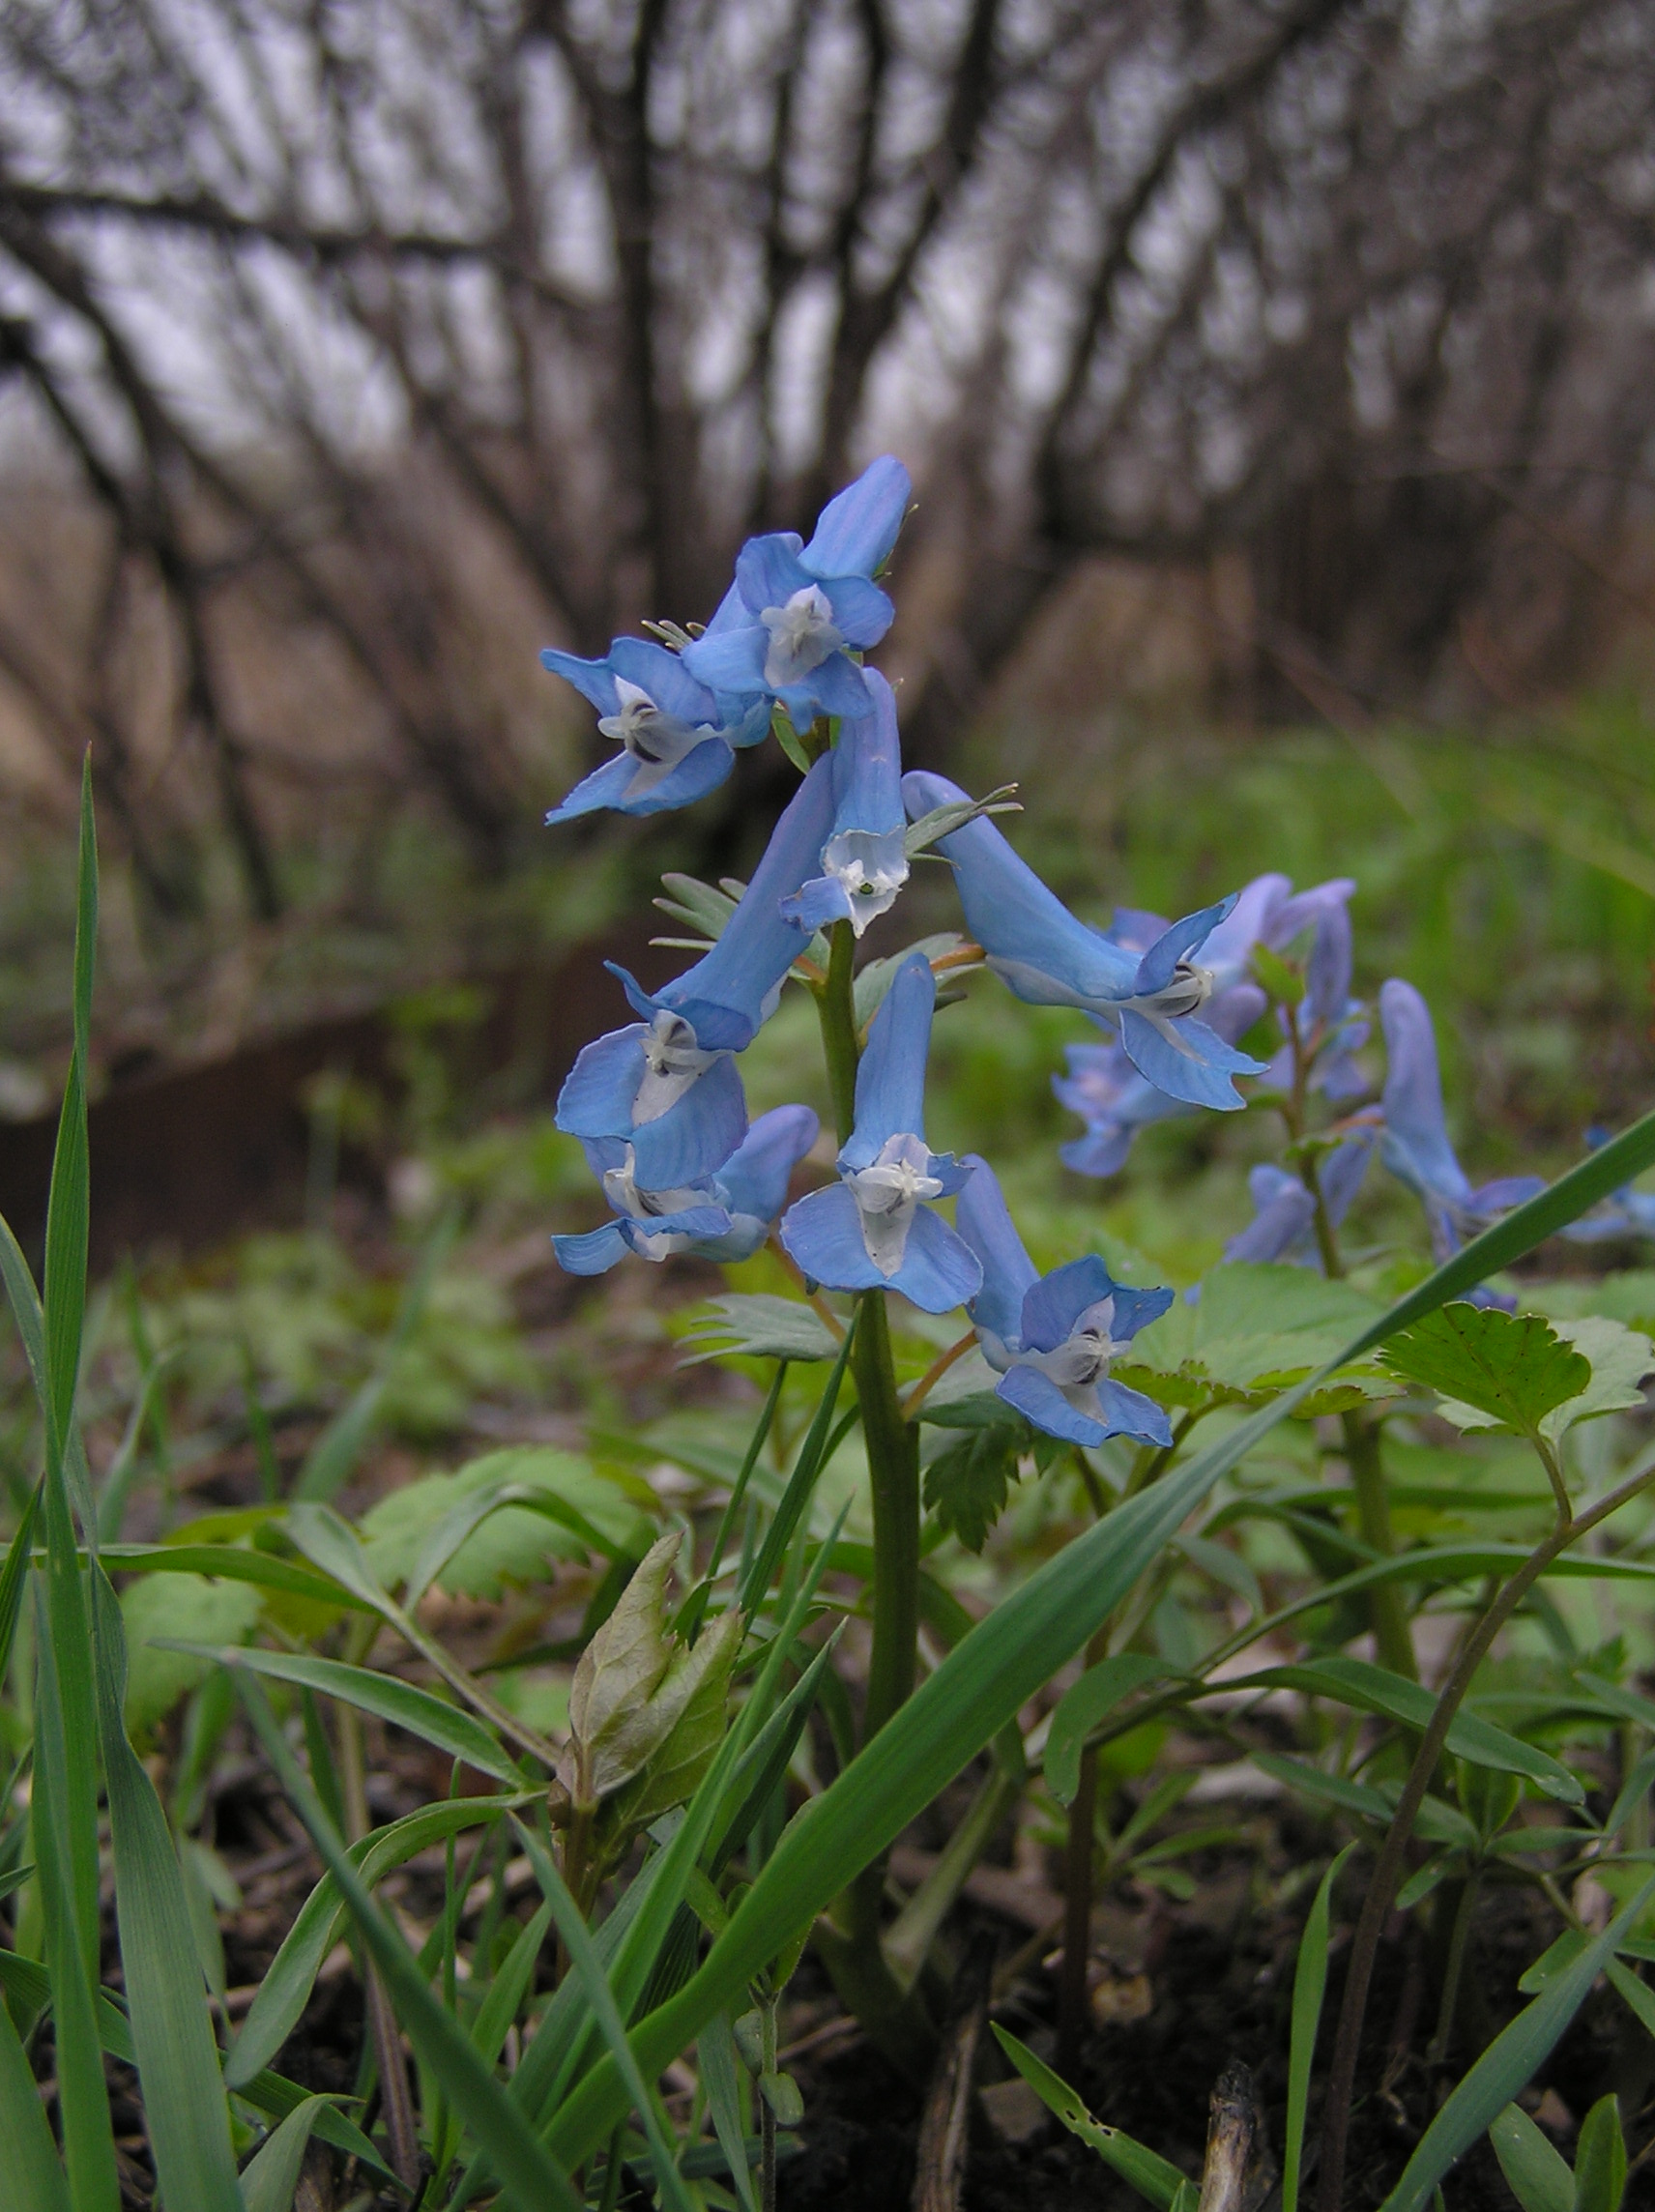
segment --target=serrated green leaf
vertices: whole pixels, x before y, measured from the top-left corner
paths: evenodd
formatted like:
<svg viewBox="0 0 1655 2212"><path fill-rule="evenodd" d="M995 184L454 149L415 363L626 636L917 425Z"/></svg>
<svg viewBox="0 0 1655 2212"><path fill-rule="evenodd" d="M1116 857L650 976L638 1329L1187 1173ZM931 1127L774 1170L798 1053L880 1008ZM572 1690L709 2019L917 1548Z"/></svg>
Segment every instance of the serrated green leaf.
<svg viewBox="0 0 1655 2212"><path fill-rule="evenodd" d="M829 1359L836 1355L840 1343L810 1304L771 1294L734 1294L710 1300L711 1312L699 1311L680 1341L708 1347L685 1356L681 1363L688 1365L727 1356L749 1356L797 1362Z"/></svg>
<svg viewBox="0 0 1655 2212"><path fill-rule="evenodd" d="M1502 2171L1524 2212L1573 2212L1575 2188L1574 2177L1567 2163L1532 2119L1515 2104L1508 2104L1490 2125L1488 2135Z"/></svg>
<svg viewBox="0 0 1655 2212"><path fill-rule="evenodd" d="M129 1651L126 1718L129 1732L141 1738L163 1720L180 1699L205 1679L215 1661L208 1651L188 1654L166 1646L178 1641L215 1648L243 1642L254 1629L264 1611L264 1596L258 1586L242 1582L214 1582L193 1575L137 1579L126 1587L120 1600Z"/></svg>
<svg viewBox="0 0 1655 2212"><path fill-rule="evenodd" d="M419 1578L424 1553L446 1522L482 1498L477 1511L485 1515L436 1572L435 1581L448 1594L498 1601L508 1584L519 1586L542 1578L555 1560L577 1558L594 1547L614 1558L635 1541L641 1516L617 1483L596 1472L585 1458L549 1446L521 1446L490 1452L449 1473L426 1476L387 1494L359 1523L367 1562L378 1581L388 1587ZM555 1518L521 1503L490 1508L487 1499L512 1487L539 1493L563 1511Z"/></svg>
<svg viewBox="0 0 1655 2212"><path fill-rule="evenodd" d="M1547 1412L1540 1425L1541 1434L1555 1446L1575 1425L1611 1412L1640 1407L1645 1403L1640 1385L1655 1360L1655 1347L1648 1336L1602 1315L1573 1320L1558 1320L1550 1324L1557 1335L1590 1361L1591 1378L1584 1390Z"/></svg>
<svg viewBox="0 0 1655 2212"><path fill-rule="evenodd" d="M1510 1315L1499 1309L1456 1300L1391 1339L1382 1353L1383 1363L1402 1379L1437 1391L1451 1419L1455 1406L1466 1406L1495 1424L1533 1436L1548 1413L1586 1390L1593 1377L1589 1359L1570 1347L1537 1315Z"/></svg>
<svg viewBox="0 0 1655 2212"><path fill-rule="evenodd" d="M980 1554L1019 1474L1019 1430L1013 1426L996 1424L970 1432L928 1462L923 1476L923 1502L944 1529L955 1535L966 1549Z"/></svg>

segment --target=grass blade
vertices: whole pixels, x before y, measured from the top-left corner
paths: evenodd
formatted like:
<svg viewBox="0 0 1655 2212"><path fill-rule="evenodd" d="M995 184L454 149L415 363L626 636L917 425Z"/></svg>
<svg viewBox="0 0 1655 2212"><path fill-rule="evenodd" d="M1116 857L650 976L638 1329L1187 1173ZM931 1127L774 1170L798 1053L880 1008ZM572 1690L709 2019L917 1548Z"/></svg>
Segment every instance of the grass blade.
<svg viewBox="0 0 1655 2212"><path fill-rule="evenodd" d="M1437 2112L1381 2212L1419 2212L1450 2167L1514 2099L1553 2049L1591 1989L1592 1984L1655 1892L1653 1876L1608 1926L1562 1971L1552 1977L1539 1996L1517 2016L1485 2051Z"/></svg>
<svg viewBox="0 0 1655 2212"><path fill-rule="evenodd" d="M267 1676L307 1687L371 1714L416 1735L496 1781L517 1786L523 1780L511 1760L477 1720L427 1691L374 1671L328 1659L238 1646L232 1650L157 1637L155 1646L241 1666Z"/></svg>
<svg viewBox="0 0 1655 2212"><path fill-rule="evenodd" d="M14 2212L72 2212L68 2184L27 2057L5 2001L0 2001L0 2138L5 2143L8 2190Z"/></svg>
<svg viewBox="0 0 1655 2212"><path fill-rule="evenodd" d="M1120 2131L1097 2122L1076 2091L1015 2037L996 2023L992 2023L996 2038L1015 2068L1065 2128L1087 2143L1137 2192L1165 2212L1175 2205L1187 2183L1184 2175L1177 2168Z"/></svg>
<svg viewBox="0 0 1655 2212"><path fill-rule="evenodd" d="M832 1785L794 1822L688 1985L633 2031L632 2045L646 2078L697 2037L700 2027L899 1833L1097 1629L1215 1484L1340 1367L1529 1249L1655 1158L1654 1112L1464 1250L1386 1312L1332 1360L1126 1502L1047 1561L964 1639ZM618 2075L606 2058L559 2111L550 2139L559 2156L572 2164L590 2157L626 2108Z"/></svg>
<svg viewBox="0 0 1655 2212"><path fill-rule="evenodd" d="M1565 2160L1532 2119L1515 2104L1508 2104L1489 2126L1489 2138L1504 2176L1524 2212L1575 2212L1575 2177Z"/></svg>
<svg viewBox="0 0 1655 2212"><path fill-rule="evenodd" d="M291 2212L306 2148L320 2112L328 2108L328 2098L311 2094L280 2122L243 2171L240 2185L246 2212Z"/></svg>
<svg viewBox="0 0 1655 2212"><path fill-rule="evenodd" d="M705 2024L697 2044L699 2071L717 2140L729 2164L732 2184L745 2212L758 2212L745 2148L746 2133L741 2114L739 2064L730 2017L722 2010Z"/></svg>
<svg viewBox="0 0 1655 2212"><path fill-rule="evenodd" d="M346 1907L332 1875L325 1874L303 1905L263 1979L238 2038L224 2061L224 2077L229 2087L242 2091L276 2055L303 2013L321 1966L338 1937ZM432 1804L376 1831L350 1848L349 1856L364 1887L371 1889L385 1875L424 1848L468 1826L494 1819L519 1800L513 1797L451 1799Z"/></svg>
<svg viewBox="0 0 1655 2212"><path fill-rule="evenodd" d="M513 1828L528 1854L574 1971L580 1976L599 2032L609 2048L641 2122L654 2159L654 2181L662 2198L678 2212L696 2212L678 2170L674 2148L667 2139L654 2098L640 2073L628 2044L625 2026L582 1914L539 1839L513 1817Z"/></svg>
<svg viewBox="0 0 1655 2212"><path fill-rule="evenodd" d="M24 1573L29 1561L33 1531L42 1499L42 1485L37 1484L23 1512L0 1573L0 1682L4 1681L9 1665L21 1601Z"/></svg>
<svg viewBox="0 0 1655 2212"><path fill-rule="evenodd" d="M794 1470L762 1546L743 1582L740 1599L742 1610L750 1614L760 1602L791 1539L821 1471L838 1439L829 1440L835 1407L857 1330L858 1317L854 1315L801 1447Z"/></svg>
<svg viewBox="0 0 1655 2212"><path fill-rule="evenodd" d="M170 1831L153 1784L127 1738L123 1715L126 1687L125 1642L118 1599L102 1567L94 1566L92 1586L101 1735L110 1819L121 1954L147 2130L164 2200L196 2212L243 2212L230 2138L228 2112L185 1891Z"/></svg>
<svg viewBox="0 0 1655 2212"><path fill-rule="evenodd" d="M1339 1874L1356 1845L1348 1845L1326 1869L1316 1894L1299 1949L1292 1994L1288 2093L1279 2212L1297 2212L1297 2197L1313 2064L1326 1984L1331 1894Z"/></svg>
<svg viewBox="0 0 1655 2212"><path fill-rule="evenodd" d="M335 1882L394 2003L400 2023L448 2098L484 2146L507 2200L522 2212L581 2212L580 2198L461 2027L433 1995L402 1938L377 1907L292 1754L256 1679L239 1665L234 1674L255 1731L276 1772Z"/></svg>

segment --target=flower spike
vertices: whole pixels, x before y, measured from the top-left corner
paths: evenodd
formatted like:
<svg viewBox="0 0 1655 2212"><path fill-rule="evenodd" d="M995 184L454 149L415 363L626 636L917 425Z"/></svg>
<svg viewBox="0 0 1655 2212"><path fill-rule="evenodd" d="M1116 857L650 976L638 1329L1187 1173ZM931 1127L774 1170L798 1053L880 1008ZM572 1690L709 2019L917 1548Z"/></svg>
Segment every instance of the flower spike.
<svg viewBox="0 0 1655 2212"><path fill-rule="evenodd" d="M1090 929L1068 912L987 819L979 818L940 840L939 849L953 865L967 921L995 970L1017 996L1031 1004L1075 1005L1116 1025L1131 1063L1158 1090L1193 1105L1231 1111L1242 1105L1232 1077L1263 1072L1263 1064L1241 1053L1195 1016L1212 995L1213 975L1191 957L1234 909L1235 895L1176 922L1145 948ZM914 771L904 777L904 796L911 819L966 797L957 787L933 772Z"/></svg>
<svg viewBox="0 0 1655 2212"><path fill-rule="evenodd" d="M916 954L903 964L870 1027L867 1047L857 1072L855 1128L837 1157L841 1181L798 1201L783 1218L779 1232L783 1246L809 1279L832 1290L850 1292L885 1288L899 1292L921 1309L939 1313L966 1302L981 1286L981 1270L973 1253L925 1202L959 1191L966 1177L952 1156L932 1154L923 1135L923 1091L936 985L928 961Z"/></svg>
<svg viewBox="0 0 1655 2212"><path fill-rule="evenodd" d="M739 699L778 700L798 729L805 729L819 713L857 719L874 712L875 700L847 649L866 650L882 640L895 615L891 601L872 579L888 557L908 505L912 480L901 463L888 454L877 460L824 509L808 545L791 532L749 538L738 559L736 583L705 635L685 649L683 660L690 675L712 691Z"/></svg>
<svg viewBox="0 0 1655 2212"><path fill-rule="evenodd" d="M910 872L905 839L906 822L901 792L902 770L894 693L882 674L868 669L862 676L874 704L872 713L845 724L832 753L835 810L832 832L820 854L821 873L781 905L783 916L809 935L841 919L849 919L857 936L892 906Z"/></svg>
<svg viewBox="0 0 1655 2212"><path fill-rule="evenodd" d="M1108 1378L1109 1363L1140 1329L1167 1311L1174 1297L1170 1289L1135 1290L1115 1283L1101 1258L1087 1257L1041 1277L1027 1255L991 1167L970 1154L962 1164L971 1172L958 1205L959 1232L982 1264L982 1288L969 1308L984 1356L1001 1377L995 1391L1042 1431L1082 1445L1096 1445L1118 1434L1163 1448L1173 1441L1168 1415L1153 1400Z"/></svg>
<svg viewBox="0 0 1655 2212"><path fill-rule="evenodd" d="M606 807L638 816L671 810L702 798L727 780L736 749L759 742L769 729L764 703L721 701L686 672L679 655L656 643L620 636L604 658L591 661L552 648L541 652L541 665L569 682L600 711L599 733L621 744L621 752L578 784L545 819L550 827Z"/></svg>

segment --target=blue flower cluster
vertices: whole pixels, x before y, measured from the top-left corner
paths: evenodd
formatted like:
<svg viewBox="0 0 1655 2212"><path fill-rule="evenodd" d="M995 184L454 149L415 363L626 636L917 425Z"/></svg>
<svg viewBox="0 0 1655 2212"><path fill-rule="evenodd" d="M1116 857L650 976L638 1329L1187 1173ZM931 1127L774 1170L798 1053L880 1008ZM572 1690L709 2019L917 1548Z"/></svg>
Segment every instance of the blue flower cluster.
<svg viewBox="0 0 1655 2212"><path fill-rule="evenodd" d="M809 1284L844 1294L891 1289L930 1313L965 1307L1002 1398L1047 1433L1088 1445L1120 1434L1164 1446L1171 1439L1163 1410L1109 1378L1110 1361L1173 1295L1118 1285L1096 1258L1038 1275L986 1162L933 1152L924 1132L924 1089L937 982L922 950L899 962L870 1021L856 1076L854 1127L836 1156L837 1179L787 1204L792 1174L819 1136L811 1109L785 1105L749 1124L738 1059L776 1008L785 979L821 931L845 924L857 936L901 894L915 851L933 843L950 865L967 923L987 966L1024 1002L1084 1010L1104 1041L1072 1045L1056 1093L1087 1125L1061 1158L1085 1176L1118 1173L1140 1128L1172 1115L1242 1107L1236 1078L1258 1078L1298 1130L1313 1092L1335 1114L1299 1165L1254 1170L1255 1221L1228 1248L1231 1259L1311 1262L1354 1199L1374 1154L1422 1198L1438 1258L1539 1186L1528 1178L1470 1187L1447 1137L1430 1012L1411 985L1392 979L1379 997L1389 1068L1380 1101L1358 1106L1367 1085L1354 1058L1370 1034L1366 1011L1352 997L1349 880L1299 891L1274 873L1177 921L1123 909L1104 932L1072 916L968 795L939 774L904 771L891 687L858 656L885 637L895 611L880 582L910 499L908 472L886 455L828 505L808 544L782 533L748 540L719 611L701 634L661 628L672 646L621 637L599 662L549 651L542 657L600 710L599 729L623 748L547 817L554 824L603 806L640 815L684 804L713 790L783 713L813 759L744 891L705 955L653 995L615 969L636 1019L584 1048L558 1099L557 1126L580 1139L615 1218L592 1233L554 1239L564 1267L595 1275L626 1255L741 1260L772 1235ZM1267 1062L1241 1049L1275 997L1280 1042ZM936 1208L956 1198L953 1226Z"/></svg>

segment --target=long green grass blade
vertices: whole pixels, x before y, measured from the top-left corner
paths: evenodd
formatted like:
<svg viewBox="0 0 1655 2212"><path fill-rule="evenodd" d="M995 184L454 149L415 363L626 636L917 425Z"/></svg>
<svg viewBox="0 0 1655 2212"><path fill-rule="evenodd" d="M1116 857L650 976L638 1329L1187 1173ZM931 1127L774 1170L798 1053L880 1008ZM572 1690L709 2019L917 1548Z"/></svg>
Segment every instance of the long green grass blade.
<svg viewBox="0 0 1655 2212"><path fill-rule="evenodd" d="M1655 1114L1650 1115L1464 1250L1383 1315L1331 1361L1116 1510L1048 1561L965 1638L834 1783L794 1822L687 1987L633 2030L632 2045L646 2078L696 2038L701 2026L897 1835L1098 1628L1215 1484L1346 1362L1509 1263L1655 1158ZM591 2156L627 2107L618 2074L604 2059L559 2111L550 2139L559 2157L573 2165Z"/></svg>
<svg viewBox="0 0 1655 2212"><path fill-rule="evenodd" d="M1655 1892L1653 1876L1600 1934L1494 2040L1437 2110L1381 2212L1419 2212L1449 2168L1528 2082L1565 2030L1598 1976Z"/></svg>
<svg viewBox="0 0 1655 2212"><path fill-rule="evenodd" d="M1170 2212L1188 2184L1180 2170L1120 2131L1095 2120L1076 2091L1017 2039L997 2023L992 2023L997 2040L1016 2069L1065 2128L1085 2141L1134 2189L1163 2212Z"/></svg>
<svg viewBox="0 0 1655 2212"><path fill-rule="evenodd" d="M486 2149L507 2199L521 2212L580 2212L580 2200L565 2173L542 2145L458 2023L437 2000L399 1935L379 1910L292 1754L255 1677L239 1666L234 1674L255 1731L277 1776L342 1895L364 1944L379 1968L403 2027L449 2100Z"/></svg>
<svg viewBox="0 0 1655 2212"><path fill-rule="evenodd" d="M230 2138L229 2117L182 1877L167 1821L149 1776L130 1745L125 1729L126 1657L120 1604L102 1567L94 1566L92 1590L97 1655L100 1730L108 1799L122 1962L147 2129L164 2201L199 2212L243 2212Z"/></svg>
<svg viewBox="0 0 1655 2212"><path fill-rule="evenodd" d="M1523 2212L1574 2212L1575 2182L1571 2168L1533 2120L1515 2104L1508 2104L1488 2127L1489 2138L1501 2169Z"/></svg>
<svg viewBox="0 0 1655 2212"><path fill-rule="evenodd" d="M308 2001L318 1971L339 1936L346 1907L332 1875L324 1875L300 1909L263 1979L238 2037L224 2063L224 2077L230 2087L240 2091L269 2065L288 2037ZM521 1800L514 1796L441 1800L378 1830L350 1847L349 1855L364 1886L370 1889L389 1872L430 1846L467 1827L496 1819Z"/></svg>
<svg viewBox="0 0 1655 2212"><path fill-rule="evenodd" d="M385 1674L338 1661L241 1646L229 1650L159 1637L153 1641L159 1646L247 1668L270 1677L299 1684L338 1700L417 1735L494 1780L514 1786L523 1779L509 1758L478 1721L426 1691Z"/></svg>
<svg viewBox="0 0 1655 2212"><path fill-rule="evenodd" d="M1288 2093L1279 2212L1296 2212L1311 2078L1326 1983L1331 1895L1340 1871L1356 1846L1347 1846L1326 1869L1315 1896L1298 1953L1292 2006Z"/></svg>
<svg viewBox="0 0 1655 2212"><path fill-rule="evenodd" d="M0 2001L0 2141L4 2144L7 2200L14 2212L72 2212L68 2184L24 2050L5 2002Z"/></svg>
<svg viewBox="0 0 1655 2212"><path fill-rule="evenodd" d="M835 1408L857 1330L858 1316L853 1318L799 1451L798 1460L760 1550L741 1585L740 1605L749 1614L759 1605L791 1540L831 1449L830 1439Z"/></svg>
<svg viewBox="0 0 1655 2212"><path fill-rule="evenodd" d="M42 1485L37 1484L22 1514L0 1574L0 1684L4 1681L10 1663L16 1623L19 1617L25 1572L29 1563L31 1542L43 1494Z"/></svg>
<svg viewBox="0 0 1655 2212"><path fill-rule="evenodd" d="M697 2044L699 2071L717 2140L729 2163L732 2183L745 2212L758 2212L745 2152L746 2132L741 2113L739 2064L729 2014L720 2012L705 2024Z"/></svg>
<svg viewBox="0 0 1655 2212"><path fill-rule="evenodd" d="M279 2123L241 2174L241 2192L247 2212L291 2212L305 2152L319 2115L329 2106L326 2096L310 2095Z"/></svg>
<svg viewBox="0 0 1655 2212"><path fill-rule="evenodd" d="M694 2212L653 2093L640 2073L626 2039L626 2030L602 1965L595 1953L583 1915L538 1838L513 1817L513 1827L532 1863L545 1901L549 1905L573 1970L580 1975L596 2025L619 2069L654 2157L654 2180L663 2199L678 2212Z"/></svg>

